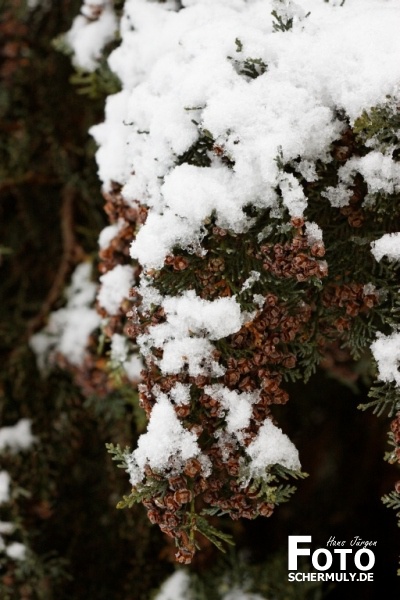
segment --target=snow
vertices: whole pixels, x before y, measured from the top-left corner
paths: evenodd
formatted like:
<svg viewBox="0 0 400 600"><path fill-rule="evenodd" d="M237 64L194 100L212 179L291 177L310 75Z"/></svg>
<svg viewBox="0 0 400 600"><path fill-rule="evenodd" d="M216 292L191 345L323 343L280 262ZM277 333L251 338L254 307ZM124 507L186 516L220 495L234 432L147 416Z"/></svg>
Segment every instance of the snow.
<svg viewBox="0 0 400 600"><path fill-rule="evenodd" d="M9 452L14 453L27 450L38 440L33 435L31 431L31 421L28 419L21 419L13 426L9 426L0 428L0 452ZM5 535L10 535L14 533L16 527L13 523L0 521L0 553L4 552L7 556L13 560L19 561L25 559L27 550L25 545L19 542L13 541L7 545L3 537ZM11 476L6 470L0 470L0 506L11 501L11 495L10 491L11 485Z"/></svg>
<svg viewBox="0 0 400 600"><path fill-rule="evenodd" d="M5 551L8 556L12 559L17 561L24 560L26 556L26 547L24 544L17 542L13 542L7 546Z"/></svg>
<svg viewBox="0 0 400 600"><path fill-rule="evenodd" d="M348 205L351 197L353 193L345 184L341 182L335 187L329 186L320 194L324 197L328 199L332 207L339 208L343 207Z"/></svg>
<svg viewBox="0 0 400 600"><path fill-rule="evenodd" d="M363 286L363 295L365 296L370 295L374 295L379 294L379 293L375 285L370 282Z"/></svg>
<svg viewBox="0 0 400 600"><path fill-rule="evenodd" d="M188 337L180 339L174 339L165 343L162 359L159 362L159 366L163 374L177 374L187 365L188 374L194 377L201 375L211 375L217 377L224 374L224 368L217 363L213 358L213 354L215 347L207 340L203 338L193 338Z"/></svg>
<svg viewBox="0 0 400 600"><path fill-rule="evenodd" d="M0 521L0 534L5 534L3 535L11 534L13 533L15 529L15 525L11 523L7 522L4 522Z"/></svg>
<svg viewBox="0 0 400 600"><path fill-rule="evenodd" d="M222 600L265 600L265 598L259 594L255 594L247 592L239 588L235 588L226 593L222 598Z"/></svg>
<svg viewBox="0 0 400 600"><path fill-rule="evenodd" d="M28 450L36 440L31 431L31 421L28 419L20 419L16 425L0 428L0 452L6 450L14 453L20 451Z"/></svg>
<svg viewBox="0 0 400 600"><path fill-rule="evenodd" d="M141 351L144 356L148 355L153 347L163 348L163 356L159 361L159 367L164 374L171 374L178 373L187 363L189 374L193 376L212 373L217 376L223 374L224 369L213 360L214 347L210 340L218 340L236 332L241 328L244 318L241 313L240 306L234 297L226 298L220 298L214 301L207 301L197 296L192 289L176 297L167 296L161 303L166 315L166 322L150 327L149 332L138 337L137 341Z"/></svg>
<svg viewBox="0 0 400 600"><path fill-rule="evenodd" d="M189 332L195 334L203 333L211 340L218 340L238 331L242 327L242 322L240 306L234 297L219 298L214 301L208 301L196 296L194 290L188 290L178 297L166 297L162 304L167 317L167 326L159 325L152 329L152 336L156 343L158 339L164 339L172 335L177 336L178 332L185 335Z"/></svg>
<svg viewBox="0 0 400 600"><path fill-rule="evenodd" d="M378 262L385 256L391 261L396 261L400 260L400 231L395 233L385 234L380 238L371 243L371 251L374 257Z"/></svg>
<svg viewBox="0 0 400 600"><path fill-rule="evenodd" d="M114 315L118 314L122 302L129 297L129 293L134 281L134 271L132 267L128 265L118 265L100 277L101 286L97 296L98 301L100 306L106 310L110 315Z"/></svg>
<svg viewBox="0 0 400 600"><path fill-rule="evenodd" d="M142 201L150 207L149 218L132 244L131 255L148 268L159 268L175 244L187 249L200 244L205 220L215 211L218 225L241 232L251 224L242 209L246 204L275 209L278 201L277 189L290 216L302 216L307 200L296 178L279 170L276 159L279 154L286 163L302 157L297 169L310 181L315 179L315 160L328 161L331 142L339 137L343 126L336 116L336 110L343 110L353 122L363 111L385 100L386 95L396 93L400 74L399 6L394 0L364 0L362 13L358 0L348 0L343 7L317 0L304 0L298 3L265 0L193 1L184 3L185 10L175 11L173 2L163 6L143 0L127 0L121 24L122 44L110 55L109 64L121 79L123 91L107 100L105 123L92 128L92 133L100 146L97 156L100 176L106 189L114 179L124 185L123 194L128 202ZM177 157L188 149L203 131L208 131L234 163L233 170L212 154L210 168L177 163ZM392 185L390 176L397 168L388 157L372 152L353 164L364 172L371 191ZM252 81L240 74L236 65L247 58L261 59L267 66L267 71ZM293 29L288 33L273 32L272 9L295 16ZM346 202L345 186L341 193L335 204ZM243 48L239 52L235 40L240 40Z"/></svg>
<svg viewBox="0 0 400 600"><path fill-rule="evenodd" d="M127 360L128 350L128 341L126 337L120 334L116 333L111 336L111 347L110 356L112 361L119 363L123 363Z"/></svg>
<svg viewBox="0 0 400 600"><path fill-rule="evenodd" d="M119 219L117 223L112 224L106 227L101 231L99 236L98 243L100 250L105 249L109 246L112 241L118 234L123 227L125 222L123 219Z"/></svg>
<svg viewBox="0 0 400 600"><path fill-rule="evenodd" d="M194 600L194 596L190 589L190 578L188 573L181 569L179 569L165 580L154 600ZM222 600L265 600L265 598L258 594L249 593L237 587L234 587L221 595ZM228 584L227 580L224 584L224 589Z"/></svg>
<svg viewBox="0 0 400 600"><path fill-rule="evenodd" d="M143 368L143 363L140 357L132 353L127 338L123 335L116 333L112 335L110 357L112 362L121 365L127 376L132 381L137 382L140 378L140 374Z"/></svg>
<svg viewBox="0 0 400 600"><path fill-rule="evenodd" d="M112 7L112 3L108 0L95 1L91 0L85 0L81 10L82 14L77 16L74 20L71 28L65 36L65 41L71 48L73 52L73 60L76 66L82 69L90 72L95 70L99 65L102 51L105 45L114 39L117 28L117 20ZM98 7L101 13L96 20L91 20L92 7Z"/></svg>
<svg viewBox="0 0 400 600"><path fill-rule="evenodd" d="M64 308L54 311L50 315L48 323L44 329L30 338L30 345L36 355L39 367L43 372L46 367L54 358L57 353L64 355L72 365L79 365L83 361L90 334L100 325L100 317L91 306L94 302L98 286L90 280L92 268L91 263L81 263L73 273L71 284L66 293L67 303Z"/></svg>
<svg viewBox="0 0 400 600"><path fill-rule="evenodd" d="M121 182L125 181L130 171L129 161L126 149L129 142L128 135L129 128L125 123L125 119L120 117L126 116L129 94L125 91L120 92L107 97L105 108L105 122L101 125L93 126L89 131L96 141L99 146L96 156L98 165L98 173L99 177L104 183L104 189L109 190L113 181L117 182Z"/></svg>
<svg viewBox="0 0 400 600"><path fill-rule="evenodd" d="M259 272L255 271L251 271L249 277L245 281L243 284L241 292L242 291L243 292L250 288L260 279L261 275Z"/></svg>
<svg viewBox="0 0 400 600"><path fill-rule="evenodd" d="M264 306L265 302L265 296L264 296L261 294L254 294L253 297L253 302L260 308L262 308Z"/></svg>
<svg viewBox="0 0 400 600"><path fill-rule="evenodd" d="M4 471L0 471L0 505L5 503L9 501L10 497L10 482L11 480L9 475L8 472Z"/></svg>
<svg viewBox="0 0 400 600"><path fill-rule="evenodd" d="M278 179L279 188L282 194L282 199L289 212L292 217L302 216L307 204L306 198L302 187L297 179L291 174L284 173Z"/></svg>
<svg viewBox="0 0 400 600"><path fill-rule="evenodd" d="M400 332L393 331L389 336L378 332L377 339L371 344L371 350L378 366L378 375L380 380L384 382L394 382L400 387L400 373L399 369L400 365Z"/></svg>
<svg viewBox="0 0 400 600"><path fill-rule="evenodd" d="M179 472L179 470L188 459L198 457L200 453L196 435L185 429L177 417L172 403L166 394L160 393L151 414L146 433L140 436L137 449L127 458L131 484L134 486L144 478L144 467L148 465L157 472L163 473L170 469L174 472Z"/></svg>
<svg viewBox="0 0 400 600"><path fill-rule="evenodd" d="M14 533L15 529L15 525L12 523L8 523L4 521L0 521L0 534L7 535Z"/></svg>
<svg viewBox="0 0 400 600"><path fill-rule="evenodd" d="M177 406L186 405L190 404L190 390L191 386L187 384L183 384L178 381L173 388L169 392L171 398Z"/></svg>
<svg viewBox="0 0 400 600"><path fill-rule="evenodd" d="M250 467L250 472L252 476L264 476L266 468L272 465L279 464L293 470L299 470L301 467L298 452L293 444L280 428L274 425L270 419L266 419L260 429L256 438L251 442L246 451L251 460Z"/></svg>
<svg viewBox="0 0 400 600"><path fill-rule="evenodd" d="M272 0L272 8L276 13L285 22L290 19L297 20L301 20L305 18L306 14L304 10L300 5L292 0Z"/></svg>
<svg viewBox="0 0 400 600"><path fill-rule="evenodd" d="M183 570L178 570L170 576L168 578L162 585L160 590L153 600L191 600L192 595L189 590L190 582L189 575Z"/></svg>
<svg viewBox="0 0 400 600"><path fill-rule="evenodd" d="M89 305L93 302L97 288L97 284L92 281L91 280L92 265L88 262L84 262L77 266L72 275L71 284L65 293L68 300L68 308L78 308Z"/></svg>
<svg viewBox="0 0 400 600"><path fill-rule="evenodd" d="M132 354L127 360L122 363L122 365L129 380L137 383L141 378L141 372L144 367L142 359L138 355Z"/></svg>
<svg viewBox="0 0 400 600"><path fill-rule="evenodd" d="M150 214L147 219L147 228L142 227L139 232L141 241L140 246L136 246L135 252L132 252L132 256L148 266L161 267L167 254L174 245L179 241L182 248L189 249L200 245L202 234L201 230L194 235L190 226L185 220L168 210L164 215Z"/></svg>
<svg viewBox="0 0 400 600"><path fill-rule="evenodd" d="M393 160L390 156L385 155L381 152L377 151L371 151L366 156L360 157L354 157L348 160L345 165L339 169L339 179L347 185L352 185L355 173L360 173L363 177L367 184L369 194L375 194L380 192L386 194L392 194L397 193L400 189L400 165Z"/></svg>
<svg viewBox="0 0 400 600"><path fill-rule="evenodd" d="M305 228L307 240L310 246L316 242L322 242L323 237L323 233L320 227L314 222L306 222L305 224Z"/></svg>
<svg viewBox="0 0 400 600"><path fill-rule="evenodd" d="M230 434L235 436L240 441L244 440L242 430L249 426L252 412L252 405L260 400L259 392L249 393L244 392L240 393L229 389L221 385L217 384L212 386L207 386L204 391L208 395L216 399L221 403L226 422L226 431Z"/></svg>

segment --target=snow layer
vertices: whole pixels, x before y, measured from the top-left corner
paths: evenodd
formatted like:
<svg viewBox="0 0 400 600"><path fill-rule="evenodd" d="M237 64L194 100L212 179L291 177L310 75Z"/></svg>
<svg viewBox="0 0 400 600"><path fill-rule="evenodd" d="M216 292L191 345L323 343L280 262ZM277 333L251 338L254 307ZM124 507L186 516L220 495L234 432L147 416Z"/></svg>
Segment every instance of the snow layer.
<svg viewBox="0 0 400 600"><path fill-rule="evenodd" d="M240 441L243 441L243 430L249 426L252 412L252 405L259 400L259 392L249 393L240 393L218 384L212 386L208 386L204 389L205 393L219 401L222 405L222 409L226 420L226 431Z"/></svg>
<svg viewBox="0 0 400 600"><path fill-rule="evenodd" d="M36 440L31 431L31 423L29 419L21 419L13 426L9 426L0 428L0 452L16 452L28 450ZM0 554L4 553L10 558L17 561L24 560L26 556L27 550L26 546L19 542L13 541L8 544L3 536L12 535L17 527L13 523L0 521ZM11 499L11 476L6 470L0 470L0 505L8 503Z"/></svg>
<svg viewBox="0 0 400 600"><path fill-rule="evenodd" d="M391 261L400 261L400 231L395 233L385 234L380 238L371 243L371 251L375 258L378 262L385 256Z"/></svg>
<svg viewBox="0 0 400 600"><path fill-rule="evenodd" d="M119 232L123 227L125 222L123 219L119 219L119 221L104 228L100 233L98 241L99 246L100 250L107 248L110 244L113 239L117 236Z"/></svg>
<svg viewBox="0 0 400 600"><path fill-rule="evenodd" d="M84 0L81 11L83 13L75 18L71 28L65 37L66 42L71 48L73 52L73 60L77 67L90 72L95 70L99 65L102 51L105 45L114 39L117 28L117 20L112 7L110 0ZM95 20L90 17L95 13L97 8L100 13L99 17Z"/></svg>
<svg viewBox="0 0 400 600"><path fill-rule="evenodd" d="M190 375L194 376L204 374L222 375L224 371L221 366L217 364L213 358L214 347L210 340L218 340L236 332L240 329L244 321L244 317L241 313L240 306L234 297L228 298L220 298L214 301L206 301L197 296L194 291L190 290L177 297L167 297L161 302L166 316L166 322L151 327L148 334L140 335L137 341L144 356L148 355L153 347L163 348L163 356L159 362L160 368L164 374L174 374L179 372L186 364Z"/></svg>
<svg viewBox="0 0 400 600"><path fill-rule="evenodd" d="M246 451L251 459L250 470L252 476L263 476L267 467L275 464L279 464L293 470L298 470L301 468L298 451L288 437L283 433L281 429L274 425L270 419L266 419L261 427L255 440L247 447Z"/></svg>
<svg viewBox="0 0 400 600"><path fill-rule="evenodd" d="M367 201L369 196L379 193L388 195L400 192L400 165L393 160L391 156L385 155L378 151L371 151L366 156L360 157L354 157L347 161L346 164L339 169L339 181L340 179L339 191L345 183L344 188L353 184L354 177L358 172L362 175L368 187Z"/></svg>
<svg viewBox="0 0 400 600"><path fill-rule="evenodd" d="M134 272L132 267L128 265L118 265L100 277L101 286L97 296L98 301L100 306L104 308L110 315L114 315L118 313L122 302L129 297L129 293L134 281Z"/></svg>
<svg viewBox="0 0 400 600"><path fill-rule="evenodd" d="M10 495L9 489L10 487L10 476L7 471L2 470L4 471L0 471L0 505L5 503L9 501Z"/></svg>
<svg viewBox="0 0 400 600"><path fill-rule="evenodd" d="M246 447L244 443L244 430L249 426L252 413L252 405L260 400L259 392L246 393L228 389L222 385L205 386L204 392L219 401L222 406L221 415L225 418L226 424L224 433L218 432L219 444L224 456L225 439L230 445L232 441L242 444L250 460L248 464L250 476L262 476L267 468L275 464L279 464L296 471L301 468L298 451L285 434L268 419L265 420L260 429L256 438Z"/></svg>
<svg viewBox="0 0 400 600"><path fill-rule="evenodd" d="M154 600L191 600L192 595L189 590L190 581L189 576L184 570L178 570L166 579Z"/></svg>
<svg viewBox="0 0 400 600"><path fill-rule="evenodd" d="M126 337L120 334L116 333L112 335L111 342L111 348L110 357L112 362L121 365L130 381L136 382L140 380L140 374L143 368L143 363L140 357L130 351L129 343Z"/></svg>
<svg viewBox="0 0 400 600"><path fill-rule="evenodd" d="M200 455L200 449L197 443L197 438L195 434L190 432L184 428L176 415L172 402L166 394L160 393L151 414L146 433L140 436L137 449L128 457L128 469L132 486L138 483L144 478L144 467L148 465L157 472L164 473L168 470L172 472L179 472L185 461Z"/></svg>
<svg viewBox="0 0 400 600"><path fill-rule="evenodd" d="M282 3L270 0L212 0L191 0L184 3L185 9L175 12L173 2L162 4L138 0L126 0L120 29L123 43L109 57L110 66L121 79L123 91L107 100L106 122L93 128L92 133L100 146L97 156L100 177L107 188L114 179L124 185L123 196L132 203L138 199L150 207L149 217L132 245L132 255L148 268L159 267L174 245L191 249L200 243L205 220L214 212L219 225L241 232L250 225L242 209L247 204L274 208L280 200L292 216L302 216L307 201L296 179L280 171L276 160L279 155L286 163L301 157L299 169L310 182L315 178L314 162L326 159L331 142L339 137L343 126L335 114L343 110L353 122L363 111L385 100L387 94L397 95L400 72L400 36L400 8L397 0L362 0L347 0L343 6L318 0L303 0L298 3ZM212 137L234 164L233 170L213 155L210 168L177 163L177 159L205 132ZM389 158L372 151L353 165L364 172L371 191L392 186L390 171L396 168ZM295 17L291 32L274 32L271 11L276 8ZM266 71L254 80L240 73L240 67L247 58L262 60Z"/></svg>
<svg viewBox="0 0 400 600"><path fill-rule="evenodd" d="M20 419L16 425L0 428L0 452L6 450L14 453L20 451L28 450L36 440L31 431L31 421L28 419Z"/></svg>
<svg viewBox="0 0 400 600"><path fill-rule="evenodd" d="M73 273L71 284L66 292L67 302L66 307L51 313L47 326L40 332L31 337L30 344L37 357L39 368L43 371L58 352L65 356L71 364L78 365L82 363L90 334L100 325L100 317L91 306L94 302L98 286L90 279L92 268L91 263L81 263Z"/></svg>
<svg viewBox="0 0 400 600"><path fill-rule="evenodd" d="M5 550L6 553L9 558L20 561L25 559L27 550L25 545L19 542L13 542L7 546Z"/></svg>
<svg viewBox="0 0 400 600"><path fill-rule="evenodd" d="M323 233L319 226L316 223L312 222L307 222L305 225L306 234L309 245L311 245L316 242L322 242L323 237Z"/></svg>
<svg viewBox="0 0 400 600"><path fill-rule="evenodd" d="M187 572L183 570L178 570L167 578L168 579L164 582L154 600L193 600L194 596L190 589L190 578ZM248 592L236 587L221 595L222 600L265 600L262 596ZM226 581L224 588L228 583Z"/></svg>
<svg viewBox="0 0 400 600"><path fill-rule="evenodd" d="M385 335L378 333L377 339L371 344L371 350L378 365L378 373L380 381L389 382L394 382L400 387L400 373L399 369L400 365L400 332L393 332L391 335Z"/></svg>

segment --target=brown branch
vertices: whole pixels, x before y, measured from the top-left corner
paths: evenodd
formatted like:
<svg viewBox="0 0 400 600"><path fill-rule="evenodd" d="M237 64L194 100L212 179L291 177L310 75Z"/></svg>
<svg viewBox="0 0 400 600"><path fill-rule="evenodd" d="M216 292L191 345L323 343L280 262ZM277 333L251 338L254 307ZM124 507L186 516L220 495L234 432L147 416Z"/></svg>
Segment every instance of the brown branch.
<svg viewBox="0 0 400 600"><path fill-rule="evenodd" d="M29 339L34 332L44 325L46 319L54 305L61 295L72 267L80 261L84 256L84 252L81 247L77 244L74 231L73 207L75 195L75 190L67 184L62 191L62 197L60 215L63 251L55 279L38 313L30 320L24 338Z"/></svg>

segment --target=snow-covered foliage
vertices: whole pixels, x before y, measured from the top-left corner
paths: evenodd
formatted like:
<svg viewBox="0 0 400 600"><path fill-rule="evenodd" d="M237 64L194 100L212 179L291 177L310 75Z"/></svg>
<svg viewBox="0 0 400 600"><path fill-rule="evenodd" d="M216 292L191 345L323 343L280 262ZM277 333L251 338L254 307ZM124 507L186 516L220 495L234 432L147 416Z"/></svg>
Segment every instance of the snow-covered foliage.
<svg viewBox="0 0 400 600"><path fill-rule="evenodd" d="M99 304L102 307L111 315L117 314L123 301L123 300L129 297L129 292L133 282L133 269L128 265L118 265L100 277L101 286L97 296Z"/></svg>
<svg viewBox="0 0 400 600"><path fill-rule="evenodd" d="M36 354L39 366L44 371L60 352L72 365L79 365L83 360L88 342L89 335L100 325L100 317L96 312L93 307L98 285L91 281L92 264L88 263L81 263L76 269L73 274L71 283L66 292L67 303L65 307L52 312L45 328L31 338L30 343L32 348Z"/></svg>
<svg viewBox="0 0 400 600"><path fill-rule="evenodd" d="M17 526L15 523L1 520L1 515L4 509L12 499L12 487L18 482L13 482L9 473L5 470L0 470L0 558L3 553L10 559L17 561L24 560L27 550L26 546L22 543L18 541L10 541L8 536L12 536L17 530ZM31 422L27 419L22 419L13 426L0 427L0 455L7 452L12 453L22 452L29 450L36 439L31 430Z"/></svg>
<svg viewBox="0 0 400 600"><path fill-rule="evenodd" d="M400 261L400 231L395 233L385 234L380 238L372 243L372 252L375 258L378 262L385 256L391 261Z"/></svg>
<svg viewBox="0 0 400 600"><path fill-rule="evenodd" d="M400 332L394 332L391 334L386 336L381 333L371 346L371 350L378 365L379 378L385 382L394 382L400 387Z"/></svg>
<svg viewBox="0 0 400 600"><path fill-rule="evenodd" d="M161 473L169 469L172 475L176 475L180 473L186 461L192 458L197 458L201 452L195 434L184 429L176 414L169 398L164 394L160 394L158 401L151 414L150 420L148 424L147 433L141 436L137 448L128 459L128 466L132 485L136 485L143 480L145 473L145 466L149 465L151 469ZM203 459L203 468L207 477L210 472L209 465Z"/></svg>
<svg viewBox="0 0 400 600"><path fill-rule="evenodd" d="M367 0L360 15L358 1L348 0L342 8L314 0L305 0L302 4L310 16L294 24L289 37L274 31L270 12L276 3L263 0L248 2L189 2L185 10L174 12L172 3L160 5L143 0L129 0L121 24L122 43L109 59L111 67L121 79L123 91L107 100L105 123L91 130L100 145L98 155L99 173L106 187L113 181L122 182L124 198L132 202L138 198L150 207L149 218L132 245L132 255L147 267L159 267L174 244L194 249L200 242L204 220L215 210L218 225L241 232L251 225L242 208L250 204L279 210L279 195L292 216L301 216L307 203L304 194L294 176L280 172L276 159L279 153L285 162L300 158L312 166L316 160L327 160L330 145L340 134L344 124L336 117L336 111L344 111L353 122L365 109L384 101L386 95L396 93L399 77L398 5L392 1ZM177 163L177 157L182 156L197 139L199 131L207 132L234 164L233 170L216 160L207 168ZM348 185L352 170L367 176L371 191L394 179L390 169L398 168L389 157L372 153L346 167ZM259 60L263 71L254 81L241 71L246 60Z"/></svg>
<svg viewBox="0 0 400 600"><path fill-rule="evenodd" d="M206 503L234 517L269 516L278 502L267 486L282 469L299 472L300 462L296 448L273 420L270 405L287 402L283 379L299 362L309 377L331 339L344 340L355 353L371 342L381 381L399 383L399 333L377 334L379 326L368 320L369 311L385 300L372 264L386 257L393 262L399 259L399 235L382 215L400 191L397 130L390 137L382 124L398 113L400 70L400 10L397 0L363 0L331 1L309 0L191 0L158 2L126 0L119 26L121 42L107 60L121 83L121 91L106 98L105 121L90 130L98 145L97 164L112 223L99 235L100 255L106 263L97 300L106 317L111 345L111 359L126 366L135 340L146 365L139 398L149 420L147 432L140 437L137 449L122 456L138 498L145 504L150 518L179 544L178 561L189 562L196 548L187 528L205 526L183 511L198 494ZM100 9L93 23L76 22L68 37L78 63L87 70L96 68L101 47L110 37L112 17L108 3L94 3ZM355 248L367 249L368 277L350 261ZM131 324L113 330L113 319L125 311ZM363 323L353 332L350 327L357 317ZM368 228L364 237L358 234L365 220ZM346 253L346 266L341 269L342 253Z"/></svg>

